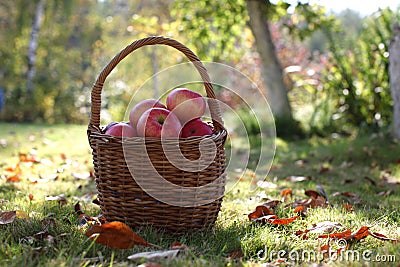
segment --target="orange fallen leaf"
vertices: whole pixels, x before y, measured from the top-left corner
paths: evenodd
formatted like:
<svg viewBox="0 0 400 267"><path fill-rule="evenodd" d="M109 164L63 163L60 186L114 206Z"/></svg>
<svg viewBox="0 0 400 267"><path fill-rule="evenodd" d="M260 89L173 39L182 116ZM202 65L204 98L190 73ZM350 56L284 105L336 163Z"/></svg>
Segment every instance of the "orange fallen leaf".
<svg viewBox="0 0 400 267"><path fill-rule="evenodd" d="M273 224L285 225L290 223L292 222L300 216L292 216L294 217L286 218L274 218L268 219L268 223L269 222Z"/></svg>
<svg viewBox="0 0 400 267"><path fill-rule="evenodd" d="M39 158L38 160L34 155L28 155L27 153L23 153L21 151L19 154L19 161L22 162L31 163L35 163L39 162Z"/></svg>
<svg viewBox="0 0 400 267"><path fill-rule="evenodd" d="M98 226L96 224L86 232L86 236L93 240L97 243L113 248L120 249L127 249L131 248L136 245L150 246L150 244L134 232L132 231L130 227L123 223L118 221L115 221Z"/></svg>
<svg viewBox="0 0 400 267"><path fill-rule="evenodd" d="M368 236L369 234L369 228L371 227L366 226L362 226L359 230L350 236L350 238L352 238L358 241Z"/></svg>
<svg viewBox="0 0 400 267"><path fill-rule="evenodd" d="M281 192L281 196L283 197L288 196L292 196L292 189L290 188L285 188L287 189L283 189Z"/></svg>
<svg viewBox="0 0 400 267"><path fill-rule="evenodd" d="M294 207L296 208L292 211L295 213L303 212L306 211L306 207L301 205L301 206Z"/></svg>
<svg viewBox="0 0 400 267"><path fill-rule="evenodd" d="M348 203L345 203L343 206L346 211L349 212L353 212L354 210L354 206Z"/></svg>
<svg viewBox="0 0 400 267"><path fill-rule="evenodd" d="M6 181L9 182L13 183L14 182L20 182L21 180L20 176L18 175L12 175L14 176L7 177Z"/></svg>
<svg viewBox="0 0 400 267"><path fill-rule="evenodd" d="M345 230L347 231L335 233L329 234L319 235L318 238L329 238L342 239L342 238L347 240L351 237L352 233L350 229Z"/></svg>
<svg viewBox="0 0 400 267"><path fill-rule="evenodd" d="M11 172L15 172L17 174L22 174L22 171L18 162L15 166L11 167L9 167L5 168L6 171Z"/></svg>

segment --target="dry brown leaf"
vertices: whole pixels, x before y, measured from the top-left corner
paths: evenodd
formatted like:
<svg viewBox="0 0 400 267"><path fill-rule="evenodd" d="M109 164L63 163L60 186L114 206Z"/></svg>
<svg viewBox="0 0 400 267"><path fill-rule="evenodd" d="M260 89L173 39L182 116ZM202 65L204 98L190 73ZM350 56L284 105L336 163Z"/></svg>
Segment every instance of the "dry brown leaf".
<svg viewBox="0 0 400 267"><path fill-rule="evenodd" d="M354 212L354 206L348 203L344 203L343 206L344 209L348 212Z"/></svg>
<svg viewBox="0 0 400 267"><path fill-rule="evenodd" d="M366 226L362 226L359 230L350 236L350 238L355 239L357 241L358 241L368 236L369 235L369 231L370 227Z"/></svg>
<svg viewBox="0 0 400 267"><path fill-rule="evenodd" d="M239 259L244 257L244 254L242 250L236 250L238 251L234 251L229 254L228 258L233 259Z"/></svg>
<svg viewBox="0 0 400 267"><path fill-rule="evenodd" d="M15 210L13 211L9 211L1 212L0 215L0 225L9 224L13 222L15 220L16 216L16 212Z"/></svg>
<svg viewBox="0 0 400 267"><path fill-rule="evenodd" d="M385 241L391 241L396 243L400 240L396 239L393 239L386 236L382 234L375 232L369 232L370 235L375 238Z"/></svg>
<svg viewBox="0 0 400 267"><path fill-rule="evenodd" d="M263 205L259 206L257 206L255 211L254 211L248 215L248 218L252 221L256 221L263 217L267 215L273 215L274 213L274 211L269 209L269 208Z"/></svg>
<svg viewBox="0 0 400 267"><path fill-rule="evenodd" d="M130 227L121 222L115 221L114 222L106 223L100 226L96 225L92 227L86 232L86 236L93 240L97 243L114 248L119 249L127 249L131 248L136 245L150 246L150 244L134 232L132 231Z"/></svg>
<svg viewBox="0 0 400 267"><path fill-rule="evenodd" d="M344 239L348 240L351 237L352 233L350 229L345 230L347 231L342 232L329 234L319 235L318 238L327 238L340 239Z"/></svg>

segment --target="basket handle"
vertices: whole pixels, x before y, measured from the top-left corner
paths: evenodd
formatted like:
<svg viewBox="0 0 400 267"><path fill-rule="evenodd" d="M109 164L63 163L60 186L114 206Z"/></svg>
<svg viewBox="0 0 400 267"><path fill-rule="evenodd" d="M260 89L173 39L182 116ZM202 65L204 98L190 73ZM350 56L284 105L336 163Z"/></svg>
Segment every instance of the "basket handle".
<svg viewBox="0 0 400 267"><path fill-rule="evenodd" d="M91 99L91 115L89 125L99 129L100 125L101 94L104 82L110 73L122 59L134 51L143 46L160 44L170 46L181 52L193 63L200 75L203 81L207 97L211 99L215 99L215 95L211 81L206 69L200 60L191 50L181 43L175 40L161 36L153 36L137 40L124 48L103 68L92 88ZM211 117L214 127L223 129L223 122L219 105L217 101L208 101Z"/></svg>

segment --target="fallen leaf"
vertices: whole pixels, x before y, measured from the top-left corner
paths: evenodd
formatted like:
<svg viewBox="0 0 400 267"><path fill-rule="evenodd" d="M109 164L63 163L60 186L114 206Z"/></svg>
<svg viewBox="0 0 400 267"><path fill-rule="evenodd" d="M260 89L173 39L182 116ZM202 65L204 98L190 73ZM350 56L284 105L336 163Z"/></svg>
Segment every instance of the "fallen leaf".
<svg viewBox="0 0 400 267"><path fill-rule="evenodd" d="M75 213L79 216L83 214L84 214L84 211L83 213L82 208L79 202L77 202L74 207Z"/></svg>
<svg viewBox="0 0 400 267"><path fill-rule="evenodd" d="M293 211L294 213L298 213L305 212L306 211L306 207L301 205L296 207L295 208Z"/></svg>
<svg viewBox="0 0 400 267"><path fill-rule="evenodd" d="M332 232L333 230L337 230L341 228L342 228L342 224L341 224L337 222L325 221L323 221L312 225L312 227L306 230L308 231L306 232L317 233Z"/></svg>
<svg viewBox="0 0 400 267"><path fill-rule="evenodd" d="M312 227L304 230L297 230L295 234L298 235L296 236L302 235L303 239L307 239L306 234L310 232L311 233L319 233L332 232L333 230L337 230L343 227L342 226L340 223L336 222L327 221L323 221L315 224L312 224Z"/></svg>
<svg viewBox="0 0 400 267"><path fill-rule="evenodd" d="M346 191L348 192L336 192L332 194L332 197L340 196L344 196L348 202L350 202L352 204L357 204L361 203L361 199L360 195L350 192Z"/></svg>
<svg viewBox="0 0 400 267"><path fill-rule="evenodd" d="M228 258L233 259L239 259L244 257L244 254L242 250L237 250L239 251L234 251L229 254Z"/></svg>
<svg viewBox="0 0 400 267"><path fill-rule="evenodd" d="M82 173L72 172L72 176L77 179L82 180L88 180L92 178L92 176L90 172L86 172Z"/></svg>
<svg viewBox="0 0 400 267"><path fill-rule="evenodd" d="M44 231L41 231L33 235L32 237L36 239L44 239L48 237L49 235L50 237L50 233L46 230L42 230Z"/></svg>
<svg viewBox="0 0 400 267"><path fill-rule="evenodd" d="M286 181L293 182L299 182L311 180L311 177L309 176L289 176L285 178Z"/></svg>
<svg viewBox="0 0 400 267"><path fill-rule="evenodd" d="M9 224L13 222L15 220L16 216L16 212L15 210L13 211L9 211L1 212L0 215L0 224L4 225L5 224Z"/></svg>
<svg viewBox="0 0 400 267"><path fill-rule="evenodd" d="M176 241L174 242L170 245L170 250L182 249L186 249L187 247L188 246L179 242Z"/></svg>
<svg viewBox="0 0 400 267"><path fill-rule="evenodd" d="M376 186L377 186L377 182L369 177L365 176L364 179L365 179L371 183L371 185Z"/></svg>
<svg viewBox="0 0 400 267"><path fill-rule="evenodd" d="M307 196L316 198L321 195L316 191L312 190L306 190L305 193L306 197Z"/></svg>
<svg viewBox="0 0 400 267"><path fill-rule="evenodd" d="M352 233L350 229L347 229L347 230L343 232L333 233L329 234L319 235L318 238L329 238L340 239L344 239L348 240L351 237Z"/></svg>
<svg viewBox="0 0 400 267"><path fill-rule="evenodd" d="M320 184L319 184L316 186L318 191L319 195L323 197L328 201L328 198L326 193L322 185Z"/></svg>
<svg viewBox="0 0 400 267"><path fill-rule="evenodd" d="M252 221L256 221L263 217L267 215L273 215L274 213L274 211L269 209L269 208L263 205L256 207L255 211L254 211L248 215L248 218Z"/></svg>
<svg viewBox="0 0 400 267"><path fill-rule="evenodd" d="M344 203L343 206L344 209L348 212L354 212L354 206L348 203Z"/></svg>
<svg viewBox="0 0 400 267"><path fill-rule="evenodd" d="M36 157L36 155L31 155L33 154L28 155L27 153L21 153L20 151L19 156L19 162L32 163L37 163L41 161Z"/></svg>
<svg viewBox="0 0 400 267"><path fill-rule="evenodd" d="M99 216L95 217L90 216L84 213L79 202L77 202L74 207L75 212L77 215L79 219L78 222L78 226L81 228L88 227L86 226L93 225L102 225L106 223L106 220L104 216L100 214Z"/></svg>
<svg viewBox="0 0 400 267"><path fill-rule="evenodd" d="M366 226L362 226L359 230L350 236L350 238L354 239L358 241L368 236L369 234L369 228L371 227Z"/></svg>
<svg viewBox="0 0 400 267"><path fill-rule="evenodd" d="M290 188L285 188L287 189L283 189L281 192L281 196L284 197L288 196L292 196L292 189Z"/></svg>
<svg viewBox="0 0 400 267"><path fill-rule="evenodd" d="M282 203L280 200L272 200L270 201L265 203L262 205L270 209L275 209L278 205Z"/></svg>
<svg viewBox="0 0 400 267"><path fill-rule="evenodd" d="M57 196L46 196L45 199L47 201L58 201L59 203L59 204L63 205L67 204L67 200L65 194L61 194Z"/></svg>
<svg viewBox="0 0 400 267"><path fill-rule="evenodd" d="M12 167L8 167L4 169L9 172L14 172L16 174L22 174L22 169L21 171L20 164L18 163L14 166Z"/></svg>
<svg viewBox="0 0 400 267"><path fill-rule="evenodd" d="M9 182L13 183L14 182L20 182L21 180L20 175L17 174L9 177L7 177L6 181Z"/></svg>
<svg viewBox="0 0 400 267"><path fill-rule="evenodd" d="M320 174L330 171L330 166L328 165L321 165L319 171Z"/></svg>
<svg viewBox="0 0 400 267"><path fill-rule="evenodd" d="M56 227L57 225L56 220L53 218L46 218L41 220L41 225L47 229L50 227Z"/></svg>
<svg viewBox="0 0 400 267"><path fill-rule="evenodd" d="M267 219L268 222L274 224L284 225L288 224L292 222L300 216L292 216L294 217L286 218L275 218Z"/></svg>
<svg viewBox="0 0 400 267"><path fill-rule="evenodd" d="M163 267L162 265L155 263L150 262L146 262L146 263L141 264L136 267Z"/></svg>
<svg viewBox="0 0 400 267"><path fill-rule="evenodd" d="M306 166L305 165L309 162L305 159L300 159L296 161L295 162L295 163L297 166L302 168Z"/></svg>
<svg viewBox="0 0 400 267"><path fill-rule="evenodd" d="M16 210L16 218L21 219L29 219L29 215L24 211L20 210Z"/></svg>
<svg viewBox="0 0 400 267"><path fill-rule="evenodd" d="M271 182L265 181L258 181L257 184L258 187L265 189L273 189L277 188L277 184Z"/></svg>
<svg viewBox="0 0 400 267"><path fill-rule="evenodd" d="M369 232L370 235L375 238L385 241L390 241L397 242L400 240L396 239L393 239L386 236L382 234L375 232Z"/></svg>
<svg viewBox="0 0 400 267"><path fill-rule="evenodd" d="M390 195L392 191L390 190L385 190L387 191L383 191L376 193L376 196L384 197Z"/></svg>
<svg viewBox="0 0 400 267"><path fill-rule="evenodd" d="M150 246L150 244L134 232L132 231L130 227L121 222L115 221L114 222L106 223L99 226L97 225L92 226L86 233L86 236L93 240L97 243L114 248L121 249L127 249L131 248L136 245Z"/></svg>
<svg viewBox="0 0 400 267"><path fill-rule="evenodd" d="M60 157L64 162L67 160L67 156L63 153L62 154L61 152Z"/></svg>
<svg viewBox="0 0 400 267"><path fill-rule="evenodd" d="M167 250L165 251L158 251L142 252L138 253L128 256L128 259L131 260L138 260L142 259L151 260L170 259L174 258L178 255L179 251L180 250Z"/></svg>

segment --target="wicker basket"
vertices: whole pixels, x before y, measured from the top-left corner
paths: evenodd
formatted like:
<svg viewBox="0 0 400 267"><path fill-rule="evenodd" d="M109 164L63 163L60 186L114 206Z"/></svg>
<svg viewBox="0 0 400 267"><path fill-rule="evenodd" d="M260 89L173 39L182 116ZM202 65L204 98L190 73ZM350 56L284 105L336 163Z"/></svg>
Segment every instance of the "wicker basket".
<svg viewBox="0 0 400 267"><path fill-rule="evenodd" d="M225 161L224 146L227 134L222 122L220 108L217 101L212 101L215 96L207 71L196 55L184 45L175 40L163 37L157 36L137 40L119 52L104 68L99 75L92 89L92 100L91 116L87 131L93 157L95 180L98 192L98 197L103 215L109 221L121 221L135 228L149 225L169 231L176 232L195 230L199 230L213 226L219 213L225 188ZM104 128L100 126L100 113L102 88L106 78L121 60L140 47L149 45L167 45L180 51L191 61L203 79L212 121L213 134L208 136L175 139L143 138L139 137L127 138L120 138L104 134ZM180 158L171 160L171 153L167 154L168 147L179 147L184 157L184 164L194 162L199 168L195 171L180 168L176 163ZM202 162L200 155L212 155L212 161Z"/></svg>

